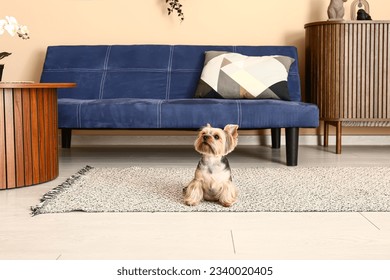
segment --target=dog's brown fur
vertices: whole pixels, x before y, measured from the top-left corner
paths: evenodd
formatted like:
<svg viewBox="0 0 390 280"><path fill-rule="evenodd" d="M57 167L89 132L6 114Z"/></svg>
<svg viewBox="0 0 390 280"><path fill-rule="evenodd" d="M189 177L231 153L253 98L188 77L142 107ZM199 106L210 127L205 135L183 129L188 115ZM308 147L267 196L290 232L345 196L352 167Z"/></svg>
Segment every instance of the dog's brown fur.
<svg viewBox="0 0 390 280"><path fill-rule="evenodd" d="M184 190L184 201L186 205L193 206L198 205L202 199L210 201L217 201L227 208L237 201L237 190L232 181L231 170L226 155L233 151L238 142L238 125L234 125L230 124L225 126L223 130L218 128L214 128L208 123L199 133L194 145L196 150L202 155L197 167L194 178Z"/></svg>

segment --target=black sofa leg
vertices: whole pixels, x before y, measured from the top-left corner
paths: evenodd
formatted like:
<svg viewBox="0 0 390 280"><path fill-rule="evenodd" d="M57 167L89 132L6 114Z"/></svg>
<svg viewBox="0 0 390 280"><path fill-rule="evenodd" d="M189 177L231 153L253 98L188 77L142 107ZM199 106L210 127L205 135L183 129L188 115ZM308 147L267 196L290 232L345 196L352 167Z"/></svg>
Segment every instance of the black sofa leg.
<svg viewBox="0 0 390 280"><path fill-rule="evenodd" d="M62 148L70 148L71 146L71 139L72 129L67 128L63 128L62 130L61 128L61 136L62 144Z"/></svg>
<svg viewBox="0 0 390 280"><path fill-rule="evenodd" d="M298 154L299 134L299 128L287 128L285 129L286 137L286 154L287 166L297 166L298 160Z"/></svg>
<svg viewBox="0 0 390 280"><path fill-rule="evenodd" d="M271 128L271 134L272 148L274 149L278 149L280 148L281 136L281 128Z"/></svg>

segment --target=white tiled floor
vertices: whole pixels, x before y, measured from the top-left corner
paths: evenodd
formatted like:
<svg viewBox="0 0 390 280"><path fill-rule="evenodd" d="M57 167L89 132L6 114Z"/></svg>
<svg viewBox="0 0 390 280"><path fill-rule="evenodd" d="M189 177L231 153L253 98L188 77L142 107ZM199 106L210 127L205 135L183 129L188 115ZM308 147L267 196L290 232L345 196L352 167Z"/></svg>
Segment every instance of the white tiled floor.
<svg viewBox="0 0 390 280"><path fill-rule="evenodd" d="M390 259L390 213L102 213L89 213L43 214L31 218L29 208L39 202L39 198L46 192L86 165L120 167L133 165L144 166L160 166L195 167L199 157L192 147L183 146L173 147L166 146L138 147L73 148L69 150L60 150L60 176L56 180L40 185L13 190L0 191L0 259L300 259ZM345 146L341 155L334 154L334 146L328 150L321 147L311 146L300 146L299 166L390 166L390 146L361 147ZM273 150L268 147L239 146L229 158L232 168L245 166L278 167L284 164L285 149Z"/></svg>

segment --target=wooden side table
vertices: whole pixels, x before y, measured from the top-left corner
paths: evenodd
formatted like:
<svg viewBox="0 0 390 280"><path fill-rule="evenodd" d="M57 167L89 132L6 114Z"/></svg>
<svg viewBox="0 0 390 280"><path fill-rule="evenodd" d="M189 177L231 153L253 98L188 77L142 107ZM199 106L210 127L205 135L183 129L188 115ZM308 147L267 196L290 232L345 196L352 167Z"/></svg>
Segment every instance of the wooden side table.
<svg viewBox="0 0 390 280"><path fill-rule="evenodd" d="M75 83L12 83L2 82L0 85L0 189L9 189L38 184L55 179L58 175L58 138L57 89L61 88L76 87Z"/></svg>
<svg viewBox="0 0 390 280"><path fill-rule="evenodd" d="M306 96L310 96L312 101L318 105L320 110L320 119L324 121L324 146L328 145L329 124L336 127L336 154L341 153L341 143L342 127L347 126L363 127L377 126L390 127L390 21L358 21L326 21L309 23L305 25L306 39Z"/></svg>

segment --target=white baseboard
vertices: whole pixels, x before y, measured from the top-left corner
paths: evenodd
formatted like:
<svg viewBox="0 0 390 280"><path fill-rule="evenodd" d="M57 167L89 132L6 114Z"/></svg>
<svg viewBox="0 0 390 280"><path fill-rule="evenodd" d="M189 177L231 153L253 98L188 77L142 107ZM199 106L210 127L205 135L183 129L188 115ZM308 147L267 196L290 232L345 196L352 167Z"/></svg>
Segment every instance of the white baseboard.
<svg viewBox="0 0 390 280"><path fill-rule="evenodd" d="M72 146L115 146L138 145L193 145L195 140L194 136L159 136L155 135L149 136L119 135L72 135ZM390 135L344 135L342 138L342 145L390 145ZM259 136L257 135L243 135L239 137L239 145L265 145L263 146L271 145L271 135L265 135ZM322 136L310 135L301 135L299 141L299 145L317 145L322 144L323 138ZM329 138L329 145L335 145L335 136L331 135ZM285 145L285 139L283 135L281 139L281 144Z"/></svg>

